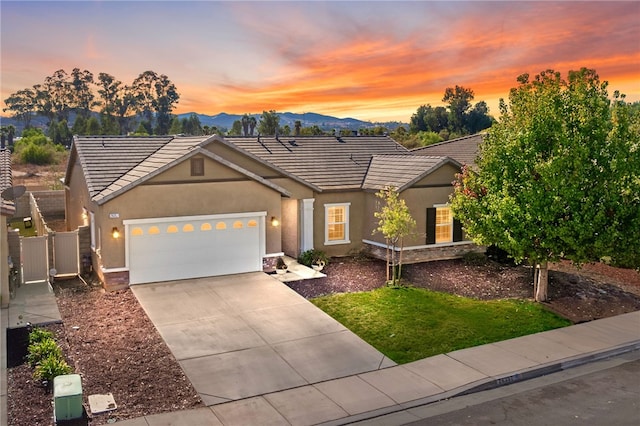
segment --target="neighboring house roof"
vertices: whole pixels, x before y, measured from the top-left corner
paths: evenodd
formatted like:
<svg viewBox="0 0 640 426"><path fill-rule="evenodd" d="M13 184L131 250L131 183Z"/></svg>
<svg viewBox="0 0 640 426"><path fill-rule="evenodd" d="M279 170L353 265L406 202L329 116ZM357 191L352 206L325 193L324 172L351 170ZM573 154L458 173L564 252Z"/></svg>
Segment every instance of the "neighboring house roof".
<svg viewBox="0 0 640 426"><path fill-rule="evenodd" d="M416 156L396 155L374 155L372 160L362 186L363 189L378 190L391 186L401 192L445 164L451 164L459 168L462 166L456 161L444 156Z"/></svg>
<svg viewBox="0 0 640 426"><path fill-rule="evenodd" d="M224 138L227 142L284 171L291 176L295 176L315 186L321 190L337 190L360 189L368 169L372 156L383 154L396 154L409 157L412 153L389 137L384 136L366 136L344 137L322 136L307 137L301 136L282 136L277 139L273 137L232 137Z"/></svg>
<svg viewBox="0 0 640 426"><path fill-rule="evenodd" d="M1 192L8 188L12 187L12 179L11 152L7 149L0 149L0 192ZM15 212L15 205L13 200L5 200L3 197L0 201L0 213L5 216L12 216Z"/></svg>
<svg viewBox="0 0 640 426"><path fill-rule="evenodd" d="M481 133L441 142L423 147L414 149L410 152L417 155L438 156L447 156L452 158L461 164L468 165L472 167L476 166L475 161L479 153L479 147L483 140L484 134Z"/></svg>

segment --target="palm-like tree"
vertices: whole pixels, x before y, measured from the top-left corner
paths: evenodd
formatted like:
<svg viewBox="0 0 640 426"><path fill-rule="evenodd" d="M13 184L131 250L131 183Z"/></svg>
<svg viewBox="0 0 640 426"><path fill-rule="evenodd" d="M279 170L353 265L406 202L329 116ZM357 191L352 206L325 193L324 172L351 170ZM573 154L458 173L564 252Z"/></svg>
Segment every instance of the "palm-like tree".
<svg viewBox="0 0 640 426"><path fill-rule="evenodd" d="M247 137L249 134L250 119L249 115L245 113L242 117L241 121L243 130L243 136Z"/></svg>
<svg viewBox="0 0 640 426"><path fill-rule="evenodd" d="M249 121L250 135L253 136L255 128L256 128L257 124L257 119L253 116L252 115L249 119Z"/></svg>

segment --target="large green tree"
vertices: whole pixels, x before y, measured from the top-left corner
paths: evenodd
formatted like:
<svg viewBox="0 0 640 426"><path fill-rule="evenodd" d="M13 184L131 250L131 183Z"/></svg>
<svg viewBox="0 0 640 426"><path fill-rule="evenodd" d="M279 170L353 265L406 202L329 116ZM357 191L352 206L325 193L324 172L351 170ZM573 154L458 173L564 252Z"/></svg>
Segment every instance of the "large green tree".
<svg viewBox="0 0 640 426"><path fill-rule="evenodd" d="M145 71L136 78L131 86L131 90L134 100L135 110L141 115L143 119L149 123L156 123L155 130L155 134L168 134L171 123L171 113L175 105L180 98L175 85L171 82L167 76L163 74L159 75L153 71Z"/></svg>
<svg viewBox="0 0 640 426"><path fill-rule="evenodd" d="M460 134L465 134L466 126L466 116L467 112L471 107L471 102L474 98L474 91L471 89L456 85L454 88L446 88L442 101L448 104L449 108L449 126L451 131Z"/></svg>
<svg viewBox="0 0 640 426"><path fill-rule="evenodd" d="M77 114L88 118L92 110L97 104L95 100L95 95L92 87L95 85L93 73L87 70L82 71L78 68L74 68L71 73L71 78L69 84L71 107Z"/></svg>
<svg viewBox="0 0 640 426"><path fill-rule="evenodd" d="M260 134L265 135L276 135L280 130L279 123L280 117L274 109L269 111L263 111L258 126L258 130Z"/></svg>
<svg viewBox="0 0 640 426"><path fill-rule="evenodd" d="M30 127L31 118L38 112L37 94L36 90L31 88L27 88L18 91L12 94L6 99L4 101L7 106L3 109L4 113L8 111L12 113L15 119L22 122L25 128Z"/></svg>
<svg viewBox="0 0 640 426"><path fill-rule="evenodd" d="M640 134L633 129L629 106L617 92L612 103L607 92L607 82L601 82L594 70L584 68L569 72L567 81L557 72L548 69L531 79L526 73L518 77L518 86L510 91L508 104L501 100L501 119L490 128L481 148L476 170L465 168L457 180L451 202L454 215L462 221L466 231L477 243L497 246L505 250L518 261L528 260L538 270L534 283L534 295L538 302L548 298L548 262L567 259L580 263L598 260L605 257L639 267L640 248Z"/></svg>

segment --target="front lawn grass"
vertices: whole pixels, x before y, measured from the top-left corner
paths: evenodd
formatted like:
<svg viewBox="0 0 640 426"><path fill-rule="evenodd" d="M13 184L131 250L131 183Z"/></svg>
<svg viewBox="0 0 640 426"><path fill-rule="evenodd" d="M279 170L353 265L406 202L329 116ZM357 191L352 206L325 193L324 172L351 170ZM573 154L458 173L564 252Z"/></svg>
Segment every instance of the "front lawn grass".
<svg viewBox="0 0 640 426"><path fill-rule="evenodd" d="M418 288L396 288L385 287L368 292L340 294L311 299L313 303L395 362L401 364L460 349L499 341L571 325L570 321L560 317L534 302L515 300L482 301Z"/></svg>

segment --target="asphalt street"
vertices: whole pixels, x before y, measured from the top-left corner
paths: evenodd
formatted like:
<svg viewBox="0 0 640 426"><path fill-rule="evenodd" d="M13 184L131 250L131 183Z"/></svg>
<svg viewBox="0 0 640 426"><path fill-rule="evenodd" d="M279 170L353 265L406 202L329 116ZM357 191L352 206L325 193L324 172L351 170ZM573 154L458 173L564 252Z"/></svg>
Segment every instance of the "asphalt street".
<svg viewBox="0 0 640 426"><path fill-rule="evenodd" d="M412 426L437 425L442 426L465 425L522 425L530 426L553 425L586 425L590 426L613 425L640 425L640 350L605 360L598 361L527 381L475 394L455 398L419 408L420 416L425 419L408 424Z"/></svg>

